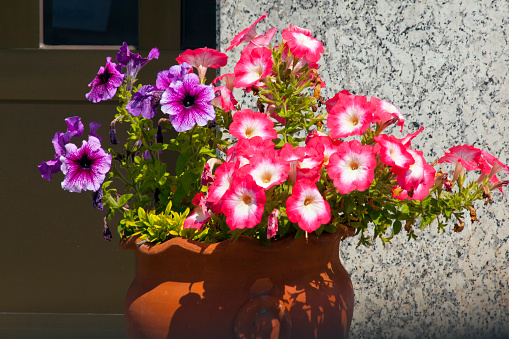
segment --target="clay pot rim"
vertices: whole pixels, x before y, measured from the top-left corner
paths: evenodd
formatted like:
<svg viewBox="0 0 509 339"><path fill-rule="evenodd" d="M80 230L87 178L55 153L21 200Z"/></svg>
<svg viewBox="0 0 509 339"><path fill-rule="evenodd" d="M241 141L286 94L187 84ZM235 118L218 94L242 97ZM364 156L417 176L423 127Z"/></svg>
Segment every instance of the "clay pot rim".
<svg viewBox="0 0 509 339"><path fill-rule="evenodd" d="M319 237L313 233L308 234L307 240L305 234L298 239L294 239L294 235L289 235L283 238L265 245L261 244L259 240L242 234L236 241L229 239L216 243L205 243L193 240L186 239L179 237L172 238L160 244L155 245L143 241L137 236L121 239L120 243L121 249L132 249L146 255L155 255L164 251L173 246L178 246L185 250L196 253L208 255L215 254L219 252L227 252L233 250L238 246L247 246L256 247L260 250L269 252L276 251L280 251L284 248L288 248L294 246L300 241L306 241L317 244L326 244L338 240L340 241L348 237L353 235L353 229L345 226L345 228L339 228L335 233L329 233L323 232Z"/></svg>

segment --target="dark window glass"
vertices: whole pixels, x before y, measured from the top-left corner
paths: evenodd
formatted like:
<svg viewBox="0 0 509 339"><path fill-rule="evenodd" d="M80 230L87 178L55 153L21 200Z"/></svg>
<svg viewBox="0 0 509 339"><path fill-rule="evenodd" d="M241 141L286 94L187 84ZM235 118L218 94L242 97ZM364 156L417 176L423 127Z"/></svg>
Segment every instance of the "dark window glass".
<svg viewBox="0 0 509 339"><path fill-rule="evenodd" d="M181 5L182 12L181 31L181 50L194 49L203 47L216 48L216 0L182 0Z"/></svg>
<svg viewBox="0 0 509 339"><path fill-rule="evenodd" d="M121 45L124 41L133 46L138 46L138 0L44 0L43 5L43 43L49 45Z"/></svg>

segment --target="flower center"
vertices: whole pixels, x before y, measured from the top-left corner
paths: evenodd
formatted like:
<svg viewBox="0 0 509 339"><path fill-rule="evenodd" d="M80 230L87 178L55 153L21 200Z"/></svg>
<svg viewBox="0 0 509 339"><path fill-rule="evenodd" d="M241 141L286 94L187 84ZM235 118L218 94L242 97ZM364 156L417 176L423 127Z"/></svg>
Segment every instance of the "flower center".
<svg viewBox="0 0 509 339"><path fill-rule="evenodd" d="M187 108L189 108L193 106L195 101L195 98L192 96L187 95L183 100L183 105Z"/></svg>
<svg viewBox="0 0 509 339"><path fill-rule="evenodd" d="M251 138L252 134L253 134L254 130L252 127L248 127L245 131L245 134L247 138Z"/></svg>
<svg viewBox="0 0 509 339"><path fill-rule="evenodd" d="M102 84L106 84L110 78L111 76L111 74L107 71L105 70L102 74L98 75L98 77L100 80Z"/></svg>
<svg viewBox="0 0 509 339"><path fill-rule="evenodd" d="M252 198L248 195L244 195L242 199L245 204L248 205L252 203Z"/></svg>
<svg viewBox="0 0 509 339"><path fill-rule="evenodd" d="M355 162L352 162L350 166L352 170L357 170L359 168L359 164Z"/></svg>
<svg viewBox="0 0 509 339"><path fill-rule="evenodd" d="M270 173L264 173L262 177L262 179L261 177L263 183L268 183L270 182L272 177Z"/></svg>
<svg viewBox="0 0 509 339"><path fill-rule="evenodd" d="M309 197L307 197L304 202L305 207L306 206L310 204L311 204L313 199Z"/></svg>
<svg viewBox="0 0 509 339"><path fill-rule="evenodd" d="M359 122L359 120L357 116L353 116L351 122L353 126L356 126Z"/></svg>
<svg viewBox="0 0 509 339"><path fill-rule="evenodd" d="M92 163L90 159L85 155L84 154L78 162L79 166L84 169L88 169L90 168Z"/></svg>

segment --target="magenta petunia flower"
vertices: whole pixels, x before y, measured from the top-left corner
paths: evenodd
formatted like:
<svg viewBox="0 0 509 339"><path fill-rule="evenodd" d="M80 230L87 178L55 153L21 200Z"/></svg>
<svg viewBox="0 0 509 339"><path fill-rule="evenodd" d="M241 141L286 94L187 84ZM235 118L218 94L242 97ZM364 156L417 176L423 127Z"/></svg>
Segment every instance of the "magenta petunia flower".
<svg viewBox="0 0 509 339"><path fill-rule="evenodd" d="M81 190L86 190L97 191L100 187L105 178L106 173L108 172L111 166L112 155L105 152L101 147L99 140L93 136L89 136L88 141L83 140L81 148L78 149L76 145L69 143L65 146L66 150L66 155L59 158L62 163L61 169L65 177L62 183L62 188L71 192L81 192Z"/></svg>
<svg viewBox="0 0 509 339"><path fill-rule="evenodd" d="M107 57L107 61L105 66L100 68L96 76L93 80L88 86L92 88L90 92L86 94L86 98L91 101L95 103L113 98L116 93L118 87L122 85L125 75L118 71L116 67L116 64L111 62L111 57Z"/></svg>
<svg viewBox="0 0 509 339"><path fill-rule="evenodd" d="M181 132L189 130L195 125L204 126L210 121L215 119L215 111L211 102L215 97L213 87L209 85L199 84L199 78L195 73L185 74L182 81L177 81L171 84L164 92L160 102L162 112L169 114L169 118L173 126L177 132Z"/></svg>
<svg viewBox="0 0 509 339"><path fill-rule="evenodd" d="M373 113L375 109L372 103L367 101L366 97L362 96L340 95L335 105L330 108L327 120L327 125L330 129L330 136L334 139L346 137L354 135L362 135L364 131L368 128L373 119Z"/></svg>
<svg viewBox="0 0 509 339"><path fill-rule="evenodd" d="M321 225L329 222L331 218L330 208L329 204L322 196L314 183L307 179L300 179L295 184L292 190L292 195L286 200L286 212L290 221L297 224L301 229L307 232L312 232L318 229Z"/></svg>
<svg viewBox="0 0 509 339"><path fill-rule="evenodd" d="M407 151L411 154L414 160L414 163L410 165L408 169L402 169L394 167L392 171L397 175L397 181L400 187L408 191L415 190L419 184L425 181L425 176L426 170L435 172L434 168L430 165L428 165L423 157L423 151L412 150L408 149Z"/></svg>
<svg viewBox="0 0 509 339"><path fill-rule="evenodd" d="M274 122L265 114L258 112L254 112L249 109L244 109L236 112L233 116L233 121L230 126L229 133L238 139L249 139L258 136L265 140L277 138L277 131L273 128Z"/></svg>
<svg viewBox="0 0 509 339"><path fill-rule="evenodd" d="M370 186L374 179L374 169L376 166L376 160L374 154L373 147L369 145L362 146L358 140L344 142L338 147L337 152L331 155L327 167L328 175L334 180L333 183L338 190L340 194L346 194L351 192L356 189L359 191L364 191Z"/></svg>
<svg viewBox="0 0 509 339"><path fill-rule="evenodd" d="M289 28L283 30L282 35L283 38L286 42L289 47L292 54L299 58L306 58L309 62L316 63L321 57L324 52L323 43L318 40L312 36L310 31L306 29L301 28L292 24L290 24Z"/></svg>
<svg viewBox="0 0 509 339"><path fill-rule="evenodd" d="M261 220L266 200L265 192L263 188L257 185L250 175L234 175L230 187L225 193L222 199L223 201L221 210L226 216L226 222L231 230L247 228L252 228L259 224Z"/></svg>
<svg viewBox="0 0 509 339"><path fill-rule="evenodd" d="M216 69L225 66L228 58L227 55L216 50L205 47L192 50L189 49L179 55L175 60L180 64L186 62L197 69L200 81L202 82L205 76L206 71L208 67Z"/></svg>
<svg viewBox="0 0 509 339"><path fill-rule="evenodd" d="M272 53L270 49L263 47L253 49L248 53L243 53L234 68L235 79L234 82L234 87L239 88L252 86L257 84L260 80L268 75L272 72L273 61L272 60Z"/></svg>
<svg viewBox="0 0 509 339"><path fill-rule="evenodd" d="M396 187L402 190L397 196L395 193L396 191L393 187L393 196L400 200L408 199L413 200L417 200L421 201L428 196L430 189L435 183L435 176L436 172L434 168L430 164L423 163L423 168L421 181L417 184L414 184L411 188L405 189L400 186Z"/></svg>
<svg viewBox="0 0 509 339"><path fill-rule="evenodd" d="M241 44L242 43L248 42L255 38L257 36L256 31L256 27L257 23L267 17L268 14L264 14L255 21L250 27L246 28L234 37L230 43L230 46L225 50L227 51Z"/></svg>
<svg viewBox="0 0 509 339"><path fill-rule="evenodd" d="M64 155L66 154L65 145L74 137L80 137L84 130L84 126L79 116L74 117L70 117L65 119L68 127L66 133L57 132L53 138L52 141L55 151L55 158L49 161L44 161L38 166L41 176L46 180L50 181L53 174L60 172L61 165L60 156ZM96 129L93 129L93 123L90 124L91 130L91 134L95 134Z"/></svg>

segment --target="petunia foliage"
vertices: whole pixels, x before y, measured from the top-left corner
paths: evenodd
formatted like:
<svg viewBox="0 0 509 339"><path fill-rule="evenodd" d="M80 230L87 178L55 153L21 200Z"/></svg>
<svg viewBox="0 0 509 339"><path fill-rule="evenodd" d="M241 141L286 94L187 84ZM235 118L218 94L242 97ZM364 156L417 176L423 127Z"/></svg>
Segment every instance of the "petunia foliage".
<svg viewBox="0 0 509 339"><path fill-rule="evenodd" d="M85 127L78 116L66 118L67 132L56 132L52 140L54 156L38 165L41 176L48 181L62 172L62 188L71 192L91 191L92 205L106 211L108 220L119 214L118 232L122 238L136 236L147 242L160 243L176 236L203 242L217 242L245 235L259 239L264 244L289 236L297 237L341 230L345 236L358 236L359 244L370 245L377 237L385 244L404 230L410 240L416 238L415 229L435 225L440 233L450 224L457 233L465 227L465 215L476 221L475 201L493 202L492 192L508 186L509 167L487 152L470 145L456 145L445 151L443 156L429 163L418 148L419 133L424 129L403 131L405 119L403 113L389 101L343 90L328 99L322 97L322 89L327 85L319 75L324 49L322 42L308 30L291 24L276 37L277 28L269 27L261 34L255 32L267 15L263 15L236 36L226 50L241 48L240 59L229 63L233 73L226 73L207 83L206 70L227 66L228 55L207 47L183 51L172 67L160 71L150 84L137 84L136 76L148 62L157 62L159 55L157 48L152 49L146 58L131 52L125 42L114 60L110 57L89 85L93 89L85 96L92 102L118 99L118 107L110 125L111 148L105 149L97 132L98 123L90 123L90 132L79 148L75 140L83 135ZM112 239L105 226L104 239ZM239 92L248 98L240 101ZM248 108L238 102L249 102ZM400 136L389 134L394 129Z"/></svg>

